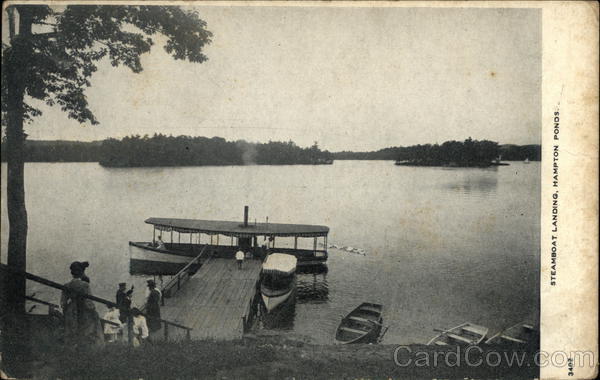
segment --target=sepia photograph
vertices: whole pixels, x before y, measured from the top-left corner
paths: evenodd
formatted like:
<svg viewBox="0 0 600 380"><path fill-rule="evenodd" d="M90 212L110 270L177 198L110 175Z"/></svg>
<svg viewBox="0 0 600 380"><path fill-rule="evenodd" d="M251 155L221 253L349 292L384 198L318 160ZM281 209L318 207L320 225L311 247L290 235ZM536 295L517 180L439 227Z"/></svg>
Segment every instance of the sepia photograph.
<svg viewBox="0 0 600 380"><path fill-rule="evenodd" d="M575 157L597 182L598 145L588 154L571 153L571 139L573 85L549 81L545 16L563 11L525 3L333 2L4 2L2 6L1 288L0 367L2 379L351 379L356 378L457 379L543 378L543 367L557 368L558 377L589 378L597 368L597 340L566 352L544 348L546 304L545 295L577 277L564 266L568 251L583 254L591 248L588 296L597 295L597 195L590 195L586 226L596 223L595 240L579 250L565 248L575 232L566 232L570 219L564 205L573 200L565 186L580 177L567 169ZM598 20L598 5L580 2L569 9L574 20L582 14ZM597 89L591 103L597 115L598 68L584 66L596 74L587 81ZM585 135L598 136L597 119ZM597 336L597 326L582 335Z"/></svg>

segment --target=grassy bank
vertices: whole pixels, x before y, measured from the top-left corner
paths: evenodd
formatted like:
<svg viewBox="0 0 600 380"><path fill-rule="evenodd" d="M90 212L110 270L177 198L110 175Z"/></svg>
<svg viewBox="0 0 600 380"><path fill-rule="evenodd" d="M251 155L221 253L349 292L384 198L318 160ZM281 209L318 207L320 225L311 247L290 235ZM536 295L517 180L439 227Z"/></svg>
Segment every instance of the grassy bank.
<svg viewBox="0 0 600 380"><path fill-rule="evenodd" d="M31 365L31 375L36 378L85 379L201 379L207 378L230 379L295 379L416 378L534 378L537 371L530 360L520 367L494 366L467 366L464 361L465 347L460 348L456 356L457 347L442 348L412 345L398 351L396 345L317 345L276 337L249 337L239 341L229 342L217 342L197 341L148 344L136 349L121 345L107 346L97 351L57 350ZM477 355L471 355L471 362L485 356L485 352L474 351ZM429 363L425 363L423 357L415 356L416 351L424 351ZM411 360L412 365L402 366L394 361L395 352L398 363L406 363ZM459 365L454 365L454 356L459 360ZM438 358L434 363L434 353ZM447 363L446 356L451 360Z"/></svg>

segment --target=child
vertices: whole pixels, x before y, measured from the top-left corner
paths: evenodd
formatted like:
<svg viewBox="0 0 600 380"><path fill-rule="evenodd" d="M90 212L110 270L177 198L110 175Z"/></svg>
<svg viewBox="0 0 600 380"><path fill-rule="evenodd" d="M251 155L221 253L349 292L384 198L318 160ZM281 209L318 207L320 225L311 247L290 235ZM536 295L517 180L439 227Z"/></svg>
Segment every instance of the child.
<svg viewBox="0 0 600 380"><path fill-rule="evenodd" d="M240 247L235 256L238 266L238 270L241 270L242 268L243 263L245 255L241 248L242 247Z"/></svg>
<svg viewBox="0 0 600 380"><path fill-rule="evenodd" d="M105 342L110 343L117 341L117 336L119 332L120 332L122 328L122 324L119 318L120 314L118 308L111 306L103 318L104 320L118 324L117 326L113 324L105 323L104 327Z"/></svg>

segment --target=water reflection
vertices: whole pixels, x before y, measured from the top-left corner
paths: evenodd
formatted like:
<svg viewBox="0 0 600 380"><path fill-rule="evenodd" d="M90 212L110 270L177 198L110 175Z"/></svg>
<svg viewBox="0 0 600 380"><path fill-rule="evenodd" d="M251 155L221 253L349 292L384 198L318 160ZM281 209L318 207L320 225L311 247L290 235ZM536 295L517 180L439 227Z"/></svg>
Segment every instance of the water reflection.
<svg viewBox="0 0 600 380"><path fill-rule="evenodd" d="M442 187L453 192L469 195L478 193L486 195L491 194L495 194L498 184L498 180L497 176L490 173L492 175L472 175L469 173L460 173L464 175L455 178L453 182L444 183Z"/></svg>
<svg viewBox="0 0 600 380"><path fill-rule="evenodd" d="M264 304L260 302L258 310L258 322L257 324L259 329L276 330L293 330L296 313L296 305L297 291L295 290L285 302L270 312L268 312Z"/></svg>
<svg viewBox="0 0 600 380"><path fill-rule="evenodd" d="M327 280L328 267L324 265L306 268L299 268L296 277L296 287L290 297L281 305L269 313L261 300L259 305L257 319L257 328L269 330L293 330L296 316L296 304L321 304L329 302L329 290Z"/></svg>
<svg viewBox="0 0 600 380"><path fill-rule="evenodd" d="M323 273L303 274L297 274L297 296L298 302L302 304L307 303L317 304L326 303L329 299L329 290L327 280L327 271Z"/></svg>

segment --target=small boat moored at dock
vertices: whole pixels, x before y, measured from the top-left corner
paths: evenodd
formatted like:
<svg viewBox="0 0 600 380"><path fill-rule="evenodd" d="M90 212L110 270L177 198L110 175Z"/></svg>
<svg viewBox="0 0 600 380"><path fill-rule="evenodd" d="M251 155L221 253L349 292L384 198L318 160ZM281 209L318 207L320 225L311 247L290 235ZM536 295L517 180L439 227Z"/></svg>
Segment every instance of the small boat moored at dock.
<svg viewBox="0 0 600 380"><path fill-rule="evenodd" d="M476 345L482 342L488 332L488 328L470 323L464 323L460 325L447 330L435 329L435 330L440 332L440 334L431 339L426 345L438 345L442 346L451 345Z"/></svg>
<svg viewBox="0 0 600 380"><path fill-rule="evenodd" d="M513 326L498 333L487 340L485 344L527 344L539 338L539 334L537 330L532 325L527 323L522 322Z"/></svg>
<svg viewBox="0 0 600 380"><path fill-rule="evenodd" d="M379 304L369 303L363 303L356 308L343 318L337 329L335 337L335 343L340 344L365 343L377 343L380 338L383 325L382 311L383 306Z"/></svg>
<svg viewBox="0 0 600 380"><path fill-rule="evenodd" d="M295 279L297 260L293 255L278 253L271 253L266 259L262 266L261 281L260 289L263 302L268 312L272 311L289 299L295 288L296 283Z"/></svg>

